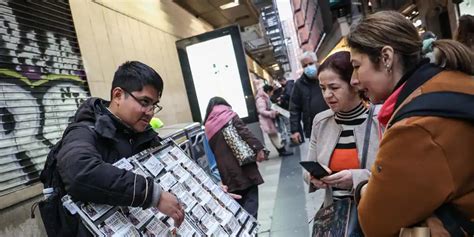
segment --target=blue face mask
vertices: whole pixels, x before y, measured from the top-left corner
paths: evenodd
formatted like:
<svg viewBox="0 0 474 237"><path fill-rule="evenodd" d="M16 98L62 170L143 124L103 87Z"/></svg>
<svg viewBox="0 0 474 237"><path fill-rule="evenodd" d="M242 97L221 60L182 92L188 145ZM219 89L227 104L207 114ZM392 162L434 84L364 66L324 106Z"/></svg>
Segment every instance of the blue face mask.
<svg viewBox="0 0 474 237"><path fill-rule="evenodd" d="M308 66L304 68L304 73L307 77L311 78L315 78L317 73L317 70L316 65L312 64L314 65L308 65Z"/></svg>

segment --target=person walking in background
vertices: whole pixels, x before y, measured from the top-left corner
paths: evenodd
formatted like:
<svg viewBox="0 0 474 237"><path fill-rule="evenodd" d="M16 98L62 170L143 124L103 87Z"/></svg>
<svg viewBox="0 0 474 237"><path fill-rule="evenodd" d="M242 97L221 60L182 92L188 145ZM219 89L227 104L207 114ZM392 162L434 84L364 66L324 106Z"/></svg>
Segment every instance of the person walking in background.
<svg viewBox="0 0 474 237"><path fill-rule="evenodd" d="M281 78L278 78L278 81L282 87L282 91L276 100L276 103L281 107L286 110L290 110L289 109L290 100L295 81L293 80L287 80L283 77L279 77Z"/></svg>
<svg viewBox="0 0 474 237"><path fill-rule="evenodd" d="M368 109L357 89L350 85L353 68L350 61L350 52L342 51L329 56L319 68L318 77L324 99L330 108L316 115L313 122L307 160L316 161L323 165L328 167L332 174L319 180L305 171L305 181L310 184L310 192L323 188L325 192L324 206L330 205L331 201L351 196L352 191L361 181L368 180L370 173L370 168L374 162L379 142L378 132L377 111L379 107L368 117ZM367 136L367 152L363 155L365 136ZM366 134L366 126L371 126L370 134ZM365 154L366 158L362 159Z"/></svg>
<svg viewBox="0 0 474 237"><path fill-rule="evenodd" d="M295 81L293 80L287 80L283 77L280 77L278 80L281 86L282 91L276 99L276 104L288 112L289 113L278 115L277 125L278 123L278 130L282 138L282 140L285 145L289 143L292 145L291 140L291 132L289 111L289 107L291 95L293 90Z"/></svg>
<svg viewBox="0 0 474 237"><path fill-rule="evenodd" d="M304 142L304 137L309 138L311 134L311 126L314 116L318 113L329 108L324 101L319 85L317 77L317 58L315 52L305 52L301 57L300 61L303 68L304 68L304 72L301 76L295 83L291 96L290 103L290 118L291 136L293 143L298 144ZM301 128L301 120L303 123L303 128Z"/></svg>
<svg viewBox="0 0 474 237"><path fill-rule="evenodd" d="M473 51L474 51L474 16L470 15L464 15L459 18L458 25L454 39L462 43Z"/></svg>
<svg viewBox="0 0 474 237"><path fill-rule="evenodd" d="M215 156L222 183L228 187L228 192L239 195L242 197L237 200L244 209L256 218L258 213L258 186L264 182L262 177L255 162L240 166L239 162L232 152L224 137L223 130L230 121L235 128L240 136L251 148L257 154L256 161L261 163L266 157L264 147L256 137L252 133L245 124L232 109L225 99L218 97L212 97L208 104L204 121L206 135L209 139L209 144Z"/></svg>
<svg viewBox="0 0 474 237"><path fill-rule="evenodd" d="M431 236L463 236L460 225L474 219L474 158L474 125L465 116L473 113L474 81L472 77L473 62L464 60L472 57L472 52L458 42L452 40L447 48L445 44L437 45L445 57L441 66L451 65L450 71L421 58L422 42L418 33L410 20L400 13L392 11L381 11L368 16L352 29L347 38L351 53L351 60L354 70L351 82L353 86L366 93L372 103L384 103L378 115L379 123L386 128L381 141L368 183L361 182L355 190L356 201L360 199L358 206L359 221L365 236L399 236L400 229L411 227L420 223L430 228ZM444 225L452 227L448 233ZM411 114L407 112L417 107ZM467 69L464 72L455 69Z"/></svg>
<svg viewBox="0 0 474 237"><path fill-rule="evenodd" d="M273 87L269 85L265 85L260 89L258 91L256 97L256 104L259 120L260 126L264 133L268 134L269 137L274 147L277 149L279 156L289 156L294 154L286 150L285 146L282 143L280 136L275 125L275 120L279 114L277 111L271 109L271 103L270 98L273 92Z"/></svg>

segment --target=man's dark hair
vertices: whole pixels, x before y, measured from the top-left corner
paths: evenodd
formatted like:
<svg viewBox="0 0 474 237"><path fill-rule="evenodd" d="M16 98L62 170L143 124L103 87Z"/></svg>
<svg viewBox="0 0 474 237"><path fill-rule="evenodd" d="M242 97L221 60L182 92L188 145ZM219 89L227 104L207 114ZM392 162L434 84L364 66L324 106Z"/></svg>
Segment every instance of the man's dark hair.
<svg viewBox="0 0 474 237"><path fill-rule="evenodd" d="M267 93L271 92L274 88L272 87L274 86L268 85L264 85L263 88L264 92Z"/></svg>
<svg viewBox="0 0 474 237"><path fill-rule="evenodd" d="M219 105L225 105L231 107L225 99L221 97L212 97L209 102L206 110L206 114L204 120L203 119L203 124L205 124L207 120L209 115L214 107L214 106Z"/></svg>
<svg viewBox="0 0 474 237"><path fill-rule="evenodd" d="M129 92L140 91L144 88L142 87L149 85L156 89L156 90L161 97L163 89L163 81L161 77L153 68L138 61L127 61L120 66L115 73L112 84L111 93L111 99L112 97L112 92L114 88L119 87Z"/></svg>

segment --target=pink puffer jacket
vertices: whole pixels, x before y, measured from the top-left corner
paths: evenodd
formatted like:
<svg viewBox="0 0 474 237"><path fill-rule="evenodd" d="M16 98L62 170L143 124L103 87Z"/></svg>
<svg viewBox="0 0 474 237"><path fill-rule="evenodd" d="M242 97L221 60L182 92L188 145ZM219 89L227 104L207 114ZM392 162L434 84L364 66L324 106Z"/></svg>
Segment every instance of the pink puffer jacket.
<svg viewBox="0 0 474 237"><path fill-rule="evenodd" d="M270 99L268 95L262 90L264 89L260 89L257 93L256 98L256 105L261 129L266 133L269 134L274 134L278 132L275 126L274 120L277 115L276 111L270 109Z"/></svg>

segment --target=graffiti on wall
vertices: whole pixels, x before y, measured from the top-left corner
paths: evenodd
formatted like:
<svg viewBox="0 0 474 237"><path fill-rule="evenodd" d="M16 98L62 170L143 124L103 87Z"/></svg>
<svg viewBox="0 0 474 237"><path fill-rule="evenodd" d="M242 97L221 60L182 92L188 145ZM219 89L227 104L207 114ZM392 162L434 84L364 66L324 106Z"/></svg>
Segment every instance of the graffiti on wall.
<svg viewBox="0 0 474 237"><path fill-rule="evenodd" d="M0 154L0 196L16 190L38 181L39 173L43 166L50 146L57 142L79 106L89 95L88 89L70 13L64 10L64 6L53 4L65 4L59 2L51 3L28 1L10 1L0 0ZM56 11L62 11L65 15L55 14L57 19L48 14L48 9ZM58 17L68 18L61 21ZM33 5L40 4L43 8Z"/></svg>

